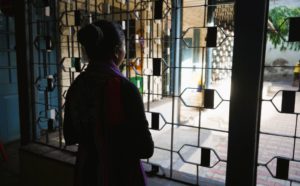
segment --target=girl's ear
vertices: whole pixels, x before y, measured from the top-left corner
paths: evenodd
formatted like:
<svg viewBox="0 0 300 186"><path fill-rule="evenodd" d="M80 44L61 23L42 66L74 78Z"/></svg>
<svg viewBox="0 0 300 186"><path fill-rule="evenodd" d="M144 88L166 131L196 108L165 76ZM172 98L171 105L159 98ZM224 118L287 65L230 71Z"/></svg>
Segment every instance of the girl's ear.
<svg viewBox="0 0 300 186"><path fill-rule="evenodd" d="M124 46L117 46L114 51L113 59L116 63L118 67L120 64L121 64L125 57L125 50Z"/></svg>
<svg viewBox="0 0 300 186"><path fill-rule="evenodd" d="M120 48L118 46L117 47L116 46L114 50L114 54L117 58L120 52Z"/></svg>
<svg viewBox="0 0 300 186"><path fill-rule="evenodd" d="M113 57L114 61L118 59L119 57L119 48L117 47L116 46L113 52Z"/></svg>

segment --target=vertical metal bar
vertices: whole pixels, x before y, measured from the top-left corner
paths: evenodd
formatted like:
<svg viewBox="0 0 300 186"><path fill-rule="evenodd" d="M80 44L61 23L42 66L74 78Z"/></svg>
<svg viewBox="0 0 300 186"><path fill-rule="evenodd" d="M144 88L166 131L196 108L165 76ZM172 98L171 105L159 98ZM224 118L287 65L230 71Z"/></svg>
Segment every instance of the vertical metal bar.
<svg viewBox="0 0 300 186"><path fill-rule="evenodd" d="M201 56L202 56L201 64L202 62L201 67L201 77L200 81L201 85L200 84L201 88L202 90L203 88L203 78L206 83L205 75L206 77L206 72L204 64L205 64L204 61L206 60L205 51L207 50L207 46L206 48L200 48L202 49L201 54L202 52ZM204 6L204 18L203 16L204 27L208 28L206 27L208 26L207 24L207 11L208 13L207 8L208 8L207 4L207 0L205 3L206 6ZM207 35L209 31L210 30L207 30ZM207 40L206 43L207 45Z"/></svg>
<svg viewBox="0 0 300 186"><path fill-rule="evenodd" d="M206 73L204 69L204 61L206 56L204 56L205 54L206 48L201 48L201 66L201 70L200 83L202 84L197 86L201 86L202 94L204 94L203 85L203 81L204 71L206 75ZM200 147L201 143L201 119L202 113L200 108L199 111L199 115L198 132L197 130L198 136L198 147ZM206 17L207 7L208 6L204 6L204 16L203 18L204 22L204 26L207 27L206 22ZM197 185L199 182L199 175L200 173L198 169L200 168L197 165ZM203 155L201 152L201 157L202 159ZM196 42L199 43L199 46L196 47L198 47L200 46L200 42ZM207 1L204 3L207 5ZM201 163L202 165L202 161L201 159ZM206 78L205 81L206 83ZM197 60L199 60L198 58ZM200 33L201 35L201 32ZM198 49L199 51L199 48Z"/></svg>
<svg viewBox="0 0 300 186"><path fill-rule="evenodd" d="M160 47L158 43L159 41L158 40L162 38L160 38L159 29L159 24L156 23L156 35L155 39L156 47L156 56L154 57L159 58L160 58L159 53L159 47Z"/></svg>
<svg viewBox="0 0 300 186"><path fill-rule="evenodd" d="M208 48L201 48L201 73L200 82L201 84L197 86L201 86L202 94L204 94L203 83L203 77L205 82L206 82L205 76L206 76L206 71L204 66L205 62L204 62L207 58L206 59L205 53L207 49ZM202 145L201 144L201 119L202 113L200 108L199 111L199 116L198 131L198 146ZM204 6L204 18L203 16L204 22L204 26L207 27L206 20L207 16L206 15L207 10L207 6ZM197 185L199 181L199 175L200 173L198 169L200 168L197 165ZM207 5L207 0L205 4ZM201 153L201 157L203 156ZM201 45L197 46L198 47ZM198 58L197 60L199 60ZM205 73L205 75L203 74ZM200 33L201 35L201 32ZM199 43L200 45L200 42ZM202 164L202 161L201 162Z"/></svg>
<svg viewBox="0 0 300 186"><path fill-rule="evenodd" d="M122 3L120 1L119 5L120 17L120 21L123 21L123 14ZM126 2L125 1L125 3L126 3ZM123 23L122 22L122 24L123 24Z"/></svg>
<svg viewBox="0 0 300 186"><path fill-rule="evenodd" d="M175 95L178 95L180 91L180 70L175 67L180 66L180 43L181 23L182 23L181 18L181 12L182 10L178 8L179 6L177 5L182 5L182 1L180 0L172 0L172 33L171 37L173 41L172 51L171 56L171 84L172 106L172 112L171 133L171 141L170 168L170 178L172 178L173 174L173 155L174 131L174 127L175 107Z"/></svg>
<svg viewBox="0 0 300 186"><path fill-rule="evenodd" d="M81 56L80 44L78 39L76 36L76 41L74 41L74 35L72 38L72 48L73 46L72 53L73 53L72 57L76 57L74 55L74 50L76 50L76 47L77 46L78 57L80 58ZM90 7L88 5L90 1L88 0L86 1L85 2L85 15L80 14L82 15L80 16L89 16L90 14ZM80 26L77 26L77 30L79 27ZM74 43L76 43L76 45L75 47Z"/></svg>
<svg viewBox="0 0 300 186"><path fill-rule="evenodd" d="M180 48L181 44L182 21L182 7L182 0L173 0L172 3L176 2L176 7L172 8L172 16L171 21L172 19L171 37L174 42L171 49L171 68L173 68L176 75L176 76L173 77L177 79L174 81L174 85L170 85L174 89L170 91L176 92L177 96L180 92L180 88L181 66Z"/></svg>
<svg viewBox="0 0 300 186"><path fill-rule="evenodd" d="M47 118L48 117L48 113L47 113L49 109L49 103L48 90L45 90L44 93L44 102L45 100L44 106L45 114L44 112L44 117Z"/></svg>
<svg viewBox="0 0 300 186"><path fill-rule="evenodd" d="M68 74L69 72L68 76L69 74L69 82L71 86L72 83L72 74L74 72L72 72L70 67Z"/></svg>
<svg viewBox="0 0 300 186"><path fill-rule="evenodd" d="M47 75L50 75L51 73L50 57L50 52L46 51L48 50L47 47L49 46L46 46L46 50L45 55L46 56L45 60L47 71ZM51 40L53 38L51 38L49 33L50 29L50 26L48 21L47 23L44 17L45 24L44 22L45 26L45 30L46 28L45 33L44 31L46 37L50 37L48 38L46 38ZM47 43L49 41L44 41ZM50 44L53 45L53 44L54 43ZM48 44L44 44L46 45Z"/></svg>
<svg viewBox="0 0 300 186"><path fill-rule="evenodd" d="M114 2L116 1L112 0L111 7L111 9L112 19L110 20L115 21L115 11Z"/></svg>
<svg viewBox="0 0 300 186"><path fill-rule="evenodd" d="M93 21L97 20L97 7L98 3L97 0L94 0L94 4L95 2L94 7L94 14Z"/></svg>
<svg viewBox="0 0 300 186"><path fill-rule="evenodd" d="M8 50L7 51L8 63L8 67L11 67L11 58L10 51L11 53L10 46L10 30L9 26L10 28L9 20L10 22L9 17L6 17L6 30L7 32L6 37L7 35L6 39L7 45L6 45ZM11 77L12 75L11 68L8 68L9 82L10 83L12 83L12 77Z"/></svg>
<svg viewBox="0 0 300 186"><path fill-rule="evenodd" d="M74 54L75 47L74 44L74 37L72 34L71 39L71 57L75 57ZM78 29L76 30L79 30L79 26L74 26Z"/></svg>
<svg viewBox="0 0 300 186"><path fill-rule="evenodd" d="M126 45L126 50L128 54L127 53L126 64L126 77L130 77L130 69L129 64L130 60L129 62L130 58L129 60L130 45L129 47L130 39L130 32L129 34L130 30L129 28L130 24L130 18L129 7L130 9L129 5L130 1L126 1L126 28L127 32L126 35L127 33L126 38L127 38Z"/></svg>
<svg viewBox="0 0 300 186"><path fill-rule="evenodd" d="M57 64L56 62L57 80L57 87L58 105L58 109L59 117L58 121L59 139L59 147L62 148L62 121L63 123L62 114L62 107L63 103L62 98L62 75L62 70L59 64L59 61L61 61L61 53L62 49L61 44L61 38L59 32L55 32L54 35L55 39L57 43L56 58ZM59 1L55 1L53 2L54 10L54 18L56 19L60 14L60 3ZM60 22L58 21L56 21L56 28L59 28Z"/></svg>
<svg viewBox="0 0 300 186"><path fill-rule="evenodd" d="M81 54L81 45L78 39L76 39L77 46L78 56L80 59L82 55ZM74 57L74 56L73 55L73 57Z"/></svg>
<svg viewBox="0 0 300 186"><path fill-rule="evenodd" d="M43 77L47 77L48 74L47 69L47 65L48 67L46 57L47 54L46 51L39 51L39 53L42 52L42 56L43 68L44 74L43 72Z"/></svg>
<svg viewBox="0 0 300 186"><path fill-rule="evenodd" d="M85 3L85 11L86 13L90 13L89 10L89 6L87 6L91 3L89 2L91 1L87 0L83 3Z"/></svg>
<svg viewBox="0 0 300 186"><path fill-rule="evenodd" d="M170 67L170 56L169 52L171 43L170 35L171 36L170 30L169 26L170 27L168 19L169 19L169 15L166 22L166 29L167 29L166 31L168 36L167 45L168 46L165 51L166 53L165 57L166 56L167 63ZM165 84L163 92L163 94L166 94L170 92L170 89L169 91L167 85L170 80L170 73L166 73L168 72L166 70L165 80ZM168 5L170 5L170 1L168 0Z"/></svg>
<svg viewBox="0 0 300 186"><path fill-rule="evenodd" d="M208 88L211 82L212 70L211 71L212 65L212 48L207 48L206 51L206 66L205 68L207 69L205 75L205 87ZM215 0L206 0L206 4L208 9L207 12L207 26L213 26L215 25L214 20Z"/></svg>
<svg viewBox="0 0 300 186"><path fill-rule="evenodd" d="M294 161L295 157L296 150L297 136L298 126L298 122L299 114L296 114L296 121L294 134L293 139L294 137L293 142L293 153L292 158Z"/></svg>
<svg viewBox="0 0 300 186"><path fill-rule="evenodd" d="M41 76L42 73L41 68L41 64L42 66L41 61L41 56L39 51L37 57L38 55L38 69L39 73L38 76ZM38 28L42 27L40 25L40 20L37 20L36 27L37 36L41 35L40 34L40 29ZM40 44L39 39L37 42L36 40L38 48L40 48Z"/></svg>
<svg viewBox="0 0 300 186"><path fill-rule="evenodd" d="M150 75L147 75L147 87L148 91L147 98L147 112L151 111L150 110L150 84L151 86L150 81Z"/></svg>
<svg viewBox="0 0 300 186"><path fill-rule="evenodd" d="M175 96L174 98L175 90L175 72L176 68L171 68L171 77L170 82L171 86L170 87L171 91L170 92L172 96L172 109L171 136L170 143L171 147L170 156L170 178L174 177L173 176L173 147L174 129L174 113L175 111L174 106ZM175 63L176 55L176 51L175 53L177 40L176 34L177 22L177 0L172 0L172 41L173 45L172 49L171 58L171 66L175 67L176 61Z"/></svg>
<svg viewBox="0 0 300 186"><path fill-rule="evenodd" d="M28 40L29 52L28 56L29 66L29 71L31 71L29 80L32 82L34 81L35 73L36 73L34 67L34 55L33 50L34 46L33 41L33 34L28 34ZM30 84L31 96L31 105L35 105L31 107L32 111L31 110L32 114L31 117L32 121L35 121L36 118L35 113L36 115L35 98L36 96L34 86L33 84ZM28 9L26 13L27 13L28 27L28 33L33 33L33 25L31 21L33 16L32 15L32 7L30 3L32 3L27 1L26 4L26 5ZM31 126L32 140L36 140L37 136L36 135L36 125L34 122ZM39 74L40 76L40 71Z"/></svg>
<svg viewBox="0 0 300 186"><path fill-rule="evenodd" d="M154 31L153 26L154 24L153 17L151 17L150 18L149 13L147 13L147 19L150 19L149 22L150 29L149 38L148 37L149 41L149 51L148 55L149 53L149 58L153 58L154 54L153 43L153 36L154 32L153 34ZM154 6L152 2L152 13L154 9L153 6Z"/></svg>
<svg viewBox="0 0 300 186"><path fill-rule="evenodd" d="M75 0L75 10L78 10L78 0Z"/></svg>
<svg viewBox="0 0 300 186"><path fill-rule="evenodd" d="M249 4L241 0L236 0L235 5L235 13L234 17L235 23L235 34L233 59L232 76L231 95L229 119L229 130L228 157L226 183L227 186L252 186L256 185L257 158L258 154L260 117L261 102L260 101L262 86L262 70L264 62L266 37L268 2L270 0L255 0L251 1L251 6L255 7L257 13L253 14L253 10L249 8Z"/></svg>
<svg viewBox="0 0 300 186"><path fill-rule="evenodd" d="M15 12L17 12L15 15L15 22L16 42L17 50L16 48L17 68L18 85L19 103L20 126L21 140L21 145L28 144L31 140L31 127L34 122L32 120L32 104L31 84L29 64L27 49L27 31L26 22L27 18L26 9L26 0L14 0L14 4L13 2Z"/></svg>
<svg viewBox="0 0 300 186"><path fill-rule="evenodd" d="M200 147L201 143L200 144L201 131L200 126L201 128L201 119L202 113L200 109L199 110L199 118L198 125L198 129L197 133L198 131L197 142L197 146ZM197 179L197 184L199 184L199 166L197 166L197 176L196 181Z"/></svg>
<svg viewBox="0 0 300 186"><path fill-rule="evenodd" d="M66 26L69 27L69 23L67 11L68 11L67 4L65 1L64 6L65 16ZM69 36L70 38L69 34L66 36L65 36L67 40L66 39L67 46L66 44L68 56L70 59L70 51ZM60 43L63 41L59 40Z"/></svg>
<svg viewBox="0 0 300 186"><path fill-rule="evenodd" d="M143 63L145 63L146 63L147 67L148 69L149 65L149 59L151 51L150 50L150 35L148 28L149 26L150 28L150 21L148 20L149 18L149 13L150 12L146 11L145 19L146 25L146 31L147 29L145 39L147 48L145 49L149 50L147 52L146 58L146 62L143 59ZM150 109L150 78L151 77L147 76L148 83L147 88L148 92L147 97L147 110L149 113ZM145 64L143 64L142 70L143 72L144 65Z"/></svg>
<svg viewBox="0 0 300 186"><path fill-rule="evenodd" d="M182 41L181 36L182 38L183 20L183 0L180 0L179 3L178 9L179 13L177 14L177 18L179 22L177 30L178 32L176 37L177 39L177 56L177 63L176 67L178 67L177 70L177 77L178 75L176 82L177 80L176 86L177 84L177 94L178 96L181 92L181 82L182 64L182 49L181 51L182 45ZM181 109L182 103L178 98L177 102L178 106L178 110L177 119L179 122L181 119L180 111ZM179 127L178 125L177 127Z"/></svg>
<svg viewBox="0 0 300 186"><path fill-rule="evenodd" d="M49 108L49 103L48 90L45 90L44 93L44 102L45 100L44 109L45 110L44 117L47 118L48 118L48 111L50 107ZM46 140L46 144L49 144L49 130L47 130L45 131L46 137L45 135Z"/></svg>
<svg viewBox="0 0 300 186"><path fill-rule="evenodd" d="M108 12L104 11L104 3L107 3L107 0L103 0L102 8L102 12L104 20L107 20L107 13Z"/></svg>

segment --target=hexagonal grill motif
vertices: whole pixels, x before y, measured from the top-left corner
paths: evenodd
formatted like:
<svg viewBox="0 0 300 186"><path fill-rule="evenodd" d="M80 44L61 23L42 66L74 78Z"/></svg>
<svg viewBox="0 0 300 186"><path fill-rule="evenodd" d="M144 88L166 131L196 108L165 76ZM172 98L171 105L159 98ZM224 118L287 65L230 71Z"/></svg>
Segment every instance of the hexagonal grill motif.
<svg viewBox="0 0 300 186"><path fill-rule="evenodd" d="M58 1L45 1L46 5L36 0L30 8L32 43L31 51L33 59L32 68L34 81L36 120L36 140L52 145L64 148L64 143L62 133L62 121L64 114L64 102L69 87L79 74L85 71L88 61L77 39L77 31L82 27L99 19L113 20L120 24L125 34L127 55L121 67L122 72L139 90L144 101L146 114L155 144L155 153L150 159L143 162L149 175L159 175L191 184L200 184L203 179L209 179L223 185L225 181L227 152L229 102L233 40L233 30L222 22L221 10L233 6L233 2L213 1L201 1L185 0L180 5L170 0L159 1L155 0L148 1L136 0L98 0L94 1L72 0L60 0ZM77 147L66 147L71 151Z"/></svg>

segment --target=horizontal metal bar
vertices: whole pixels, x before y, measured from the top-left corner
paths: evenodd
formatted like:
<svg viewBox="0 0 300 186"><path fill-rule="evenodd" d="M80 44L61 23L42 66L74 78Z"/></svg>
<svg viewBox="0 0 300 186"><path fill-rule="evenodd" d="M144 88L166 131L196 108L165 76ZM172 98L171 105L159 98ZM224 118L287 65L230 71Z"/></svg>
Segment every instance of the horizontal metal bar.
<svg viewBox="0 0 300 186"><path fill-rule="evenodd" d="M268 135L280 137L291 138L300 139L300 135L299 137L297 136L288 135L280 134L272 133L268 132L264 132L260 131L260 134Z"/></svg>
<svg viewBox="0 0 300 186"><path fill-rule="evenodd" d="M292 68L292 69L296 66L286 65L278 65L274 66L268 65L263 66L266 68L284 68L282 67L287 68Z"/></svg>
<svg viewBox="0 0 300 186"><path fill-rule="evenodd" d="M0 35L15 35L15 32L13 31L0 31Z"/></svg>
<svg viewBox="0 0 300 186"><path fill-rule="evenodd" d="M39 102L34 102L34 104L46 106L45 105L55 108L57 108L58 110L59 106L58 105L48 104L43 103Z"/></svg>
<svg viewBox="0 0 300 186"><path fill-rule="evenodd" d="M186 69L201 70L221 70L232 71L232 69L230 68L220 68L204 67L191 67L185 66L187 67L182 66L184 67L176 66L169 66L165 69L171 68L169 69ZM44 65L44 62L41 61L40 63L36 62L30 64L40 65ZM56 63L58 64L54 63L47 63L47 65L62 65L58 63ZM151 76L151 77L154 75L138 74L141 76ZM152 58L147 58L150 59L154 59ZM139 58L141 57L136 57ZM146 63L148 62L143 62ZM155 77L157 77L156 75Z"/></svg>
<svg viewBox="0 0 300 186"><path fill-rule="evenodd" d="M17 67L15 66L0 66L0 69L17 69Z"/></svg>
<svg viewBox="0 0 300 186"><path fill-rule="evenodd" d="M228 133L228 131L219 129L216 129L204 127L194 126L184 124L176 123L172 123L176 126L180 126L187 127L191 128L200 129L208 130L218 132ZM171 125L173 124L169 122L168 122L165 123Z"/></svg>
<svg viewBox="0 0 300 186"><path fill-rule="evenodd" d="M162 96L166 98L167 97L173 98L172 97L172 95L170 94L165 94L153 93L145 92L140 93L143 95L149 95ZM181 96L175 96L173 97L178 97L178 98Z"/></svg>
<svg viewBox="0 0 300 186"><path fill-rule="evenodd" d="M197 5L183 6L177 6L176 8L180 9L187 8L191 8L202 7L206 8L207 7L216 7L221 6L226 4L227 5L234 5L234 3L227 2L225 3L217 3L214 5L202 4L204 5Z"/></svg>
<svg viewBox="0 0 300 186"><path fill-rule="evenodd" d="M0 49L1 54L2 53L11 52L16 52L16 50L14 49Z"/></svg>
<svg viewBox="0 0 300 186"><path fill-rule="evenodd" d="M19 83L15 82L8 83L10 82L6 83L0 83L0 85L17 85Z"/></svg>

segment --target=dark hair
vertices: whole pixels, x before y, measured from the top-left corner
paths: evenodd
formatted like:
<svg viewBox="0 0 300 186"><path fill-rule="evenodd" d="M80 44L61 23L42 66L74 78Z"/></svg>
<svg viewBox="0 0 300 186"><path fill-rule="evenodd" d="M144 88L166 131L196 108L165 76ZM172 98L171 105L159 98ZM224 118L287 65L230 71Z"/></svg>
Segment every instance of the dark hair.
<svg viewBox="0 0 300 186"><path fill-rule="evenodd" d="M117 46L121 47L125 39L125 36L120 25L114 22L110 22L105 20L100 20L90 24L89 24L79 30L77 36L79 42L83 45L88 56L91 60L106 60L112 58L113 55L116 49Z"/></svg>

